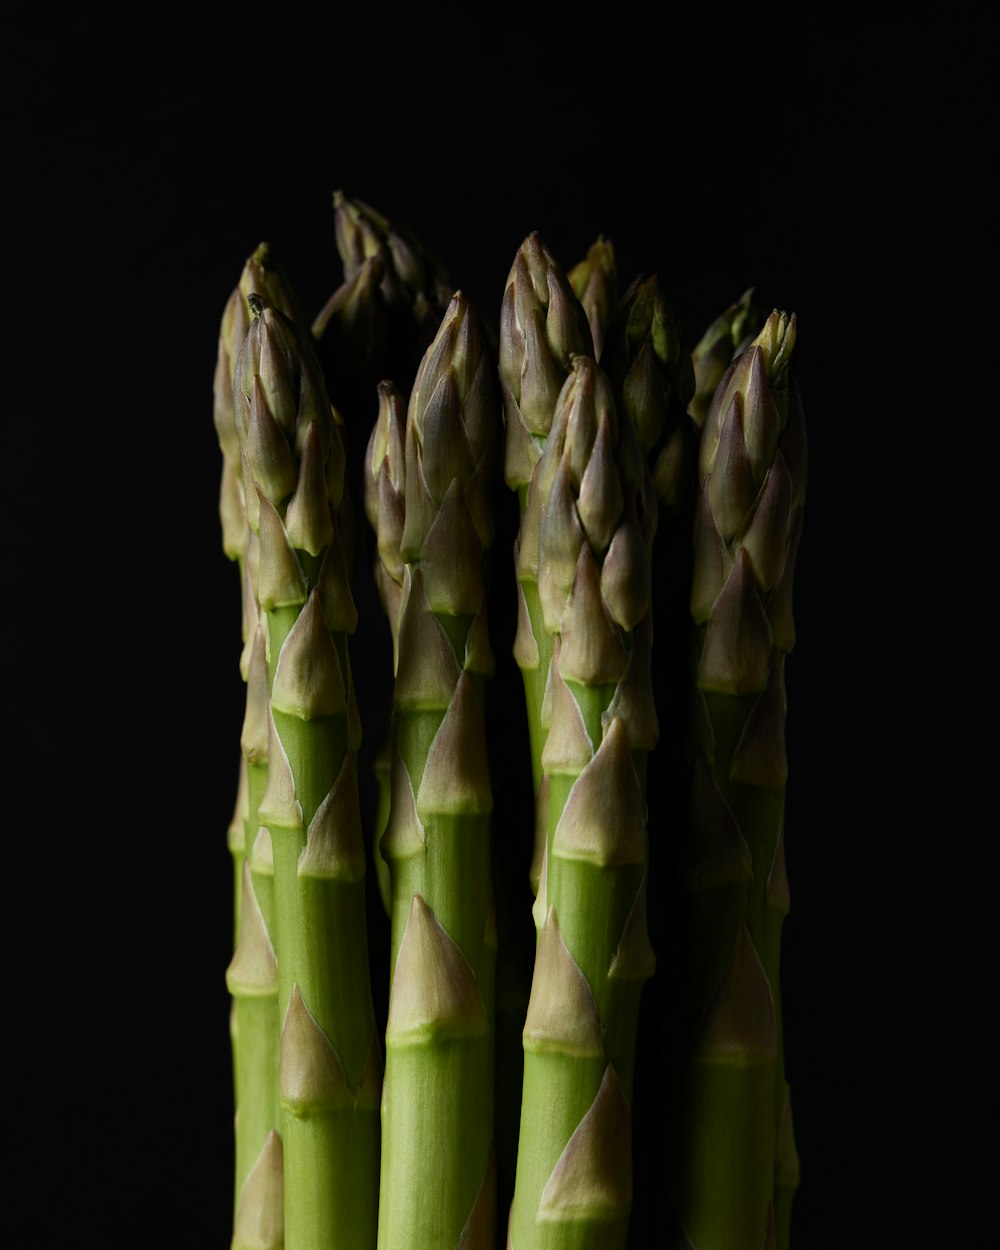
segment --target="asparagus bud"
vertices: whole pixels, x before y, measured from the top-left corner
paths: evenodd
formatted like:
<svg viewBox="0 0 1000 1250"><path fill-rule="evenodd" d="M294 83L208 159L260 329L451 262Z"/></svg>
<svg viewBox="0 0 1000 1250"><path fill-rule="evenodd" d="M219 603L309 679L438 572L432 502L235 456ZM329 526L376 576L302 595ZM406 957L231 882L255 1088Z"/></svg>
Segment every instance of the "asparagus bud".
<svg viewBox="0 0 1000 1250"><path fill-rule="evenodd" d="M266 1211L271 1230L280 1236L283 1220L280 1203L273 1211L261 1195L273 1197L279 1190L265 1179L281 1171L280 1118L277 1096L278 1028L277 980L273 965L273 878L267 857L255 852L260 834L258 809L267 774L267 665L256 595L258 543L249 529L233 400L233 382L238 355L251 321L250 299L262 295L291 317L300 316L297 298L265 242L245 262L238 284L226 304L221 323L214 384L214 419L223 461L220 507L224 553L238 564L241 579L243 652L239 666L247 684L247 705L241 744L240 793L229 839L234 868L234 922L236 949L226 980L233 998L233 1059L236 1109L235 1224L238 1240L247 1226L250 1208ZM270 1161L251 1186L249 1176L264 1151ZM268 1151L265 1144L273 1139L277 1147Z"/></svg>
<svg viewBox="0 0 1000 1250"><path fill-rule="evenodd" d="M296 296L267 243L261 243L245 262L238 284L227 301L221 320L214 383L214 422L223 460L222 483L220 489L220 517L222 524L224 550L229 558L242 562L246 551L247 531L243 486L240 476L240 444L234 421L233 384L236 361L250 325L251 317L249 297L256 293L295 322L301 320L300 306Z"/></svg>
<svg viewBox="0 0 1000 1250"><path fill-rule="evenodd" d="M591 354L592 338L586 316L566 277L535 232L524 241L515 258L508 277L501 310L499 366L507 425L505 474L508 485L519 492L527 487L544 438L548 435L557 398L574 354Z"/></svg>
<svg viewBox="0 0 1000 1250"><path fill-rule="evenodd" d="M386 376L410 377L450 298L451 284L443 267L410 233L397 226L372 207L337 190L333 198L336 244L343 266L344 280L312 323L336 402L358 412L378 378Z"/></svg>

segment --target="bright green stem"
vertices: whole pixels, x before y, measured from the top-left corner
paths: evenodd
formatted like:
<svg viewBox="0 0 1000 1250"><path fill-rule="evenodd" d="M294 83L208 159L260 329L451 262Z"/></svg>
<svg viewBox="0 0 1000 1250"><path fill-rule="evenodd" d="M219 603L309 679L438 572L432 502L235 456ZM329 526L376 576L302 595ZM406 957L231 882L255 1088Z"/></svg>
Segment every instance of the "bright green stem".
<svg viewBox="0 0 1000 1250"><path fill-rule="evenodd" d="M409 848L410 853L402 855L390 851L387 856L391 880L390 990L394 973L414 894L421 894L434 911L434 901L424 894L424 879L427 855L427 846ZM399 753L399 761L406 770L415 800L430 747L446 714L444 708L395 711L393 721L395 748Z"/></svg>
<svg viewBox="0 0 1000 1250"><path fill-rule="evenodd" d="M440 813L426 810L420 814L426 840L422 853L393 862L392 969L395 965L414 894L420 894L469 961L479 980L486 970L484 941L486 921L492 898L490 862L490 812ZM418 792L429 750L445 717L443 712L433 711L397 714L397 742L401 760L409 775L414 791Z"/></svg>
<svg viewBox="0 0 1000 1250"><path fill-rule="evenodd" d="M301 1117L290 1114L285 1115L285 1247L329 1247L375 1246L378 1197L377 1170L373 1177L371 1162L379 1153L379 1127L377 1110L361 1104ZM288 1164L291 1156L298 1160L293 1168Z"/></svg>
<svg viewBox="0 0 1000 1250"><path fill-rule="evenodd" d="M516 1200L512 1208L511 1243L517 1250L609 1250L624 1243L625 1224L572 1220L539 1220L538 1215L544 1188L575 1130L590 1108L604 1072L604 1056L572 1054L546 1048L535 1049L526 1043L524 1053L524 1077L517 1172Z"/></svg>
<svg viewBox="0 0 1000 1250"><path fill-rule="evenodd" d="M278 1077L279 1040L277 970L265 914L256 896L249 867L245 864L242 878L243 894L241 929L234 957L227 972L227 983L233 999L234 1063L236 1113L235 1206L237 1210L244 1185L270 1132L279 1128Z"/></svg>
<svg viewBox="0 0 1000 1250"><path fill-rule="evenodd" d="M346 705L342 711L307 718L272 708L275 739L270 748L269 790L281 791L280 778L286 769L298 808L291 813L272 797L263 799L261 817L270 829L273 850L280 1012L282 1022L281 1093L284 1116L285 1230L287 1250L362 1250L375 1245L379 1156L377 1046L367 953L364 889L364 859L353 761L348 752L348 717ZM298 618L298 608L278 608L268 613L269 657L272 684L282 650ZM345 636L334 635L333 642L346 690L349 674ZM323 813L333 810L337 815L325 823Z"/></svg>
<svg viewBox="0 0 1000 1250"><path fill-rule="evenodd" d="M408 705L397 679L393 757L393 809L382 847L392 869L391 980L383 1105L383 1142L379 1250L454 1250L467 1223L474 1218L492 1225L493 1188L495 927L492 905L490 818L492 807L482 709L485 679L458 668L458 657L464 657L470 621L427 615L418 579L407 610L420 614L446 648L454 648L456 685L426 695L418 706ZM399 671L405 677L416 658L401 645Z"/></svg>
<svg viewBox="0 0 1000 1250"><path fill-rule="evenodd" d="M277 993L266 996L250 996L236 1001L237 1029L240 1042L237 1077L236 1148L236 1194L237 1200L249 1172L267 1135L280 1121L278 1098L278 1063L279 1053Z"/></svg>
<svg viewBox="0 0 1000 1250"><path fill-rule="evenodd" d="M387 1090L383 1119L383 1187L379 1215L379 1247L383 1250L456 1250L463 1230L469 1221L489 1168L489 1136L480 1127L492 1123L493 1053L491 1035L436 1038L430 1028L422 1038L397 1042L387 1039Z"/></svg>
<svg viewBox="0 0 1000 1250"><path fill-rule="evenodd" d="M261 889L259 894L248 862L242 875L242 898L239 942L225 978L232 997L232 1019L236 1114L235 1210L239 1209L240 1194L270 1132L280 1128L280 1112L277 1097L277 1065L279 1061L279 1017L277 1013L277 972L269 925L272 921L272 891L267 890L267 874L260 874Z"/></svg>
<svg viewBox="0 0 1000 1250"><path fill-rule="evenodd" d="M234 1003L231 1019L234 1082L236 1158L234 1212L238 1215L243 1188L270 1131L280 1132L281 1124L278 1090L279 1052L278 978L274 966L274 888L270 838L266 832L261 836L258 809L266 785L267 765L245 761L246 810L241 832L246 842L239 855L240 904L236 910L237 928L236 954L227 977Z"/></svg>
<svg viewBox="0 0 1000 1250"><path fill-rule="evenodd" d="M624 1245L631 1205L630 1105L640 993L653 968L643 908L646 849L642 791L622 721L613 717L592 758L578 773L554 772L549 775L548 858L544 891L545 919L540 928L531 997L524 1034L525 1067L518 1163L512 1217L516 1250L556 1250ZM588 688L578 703L587 724L610 704L611 692Z"/></svg>

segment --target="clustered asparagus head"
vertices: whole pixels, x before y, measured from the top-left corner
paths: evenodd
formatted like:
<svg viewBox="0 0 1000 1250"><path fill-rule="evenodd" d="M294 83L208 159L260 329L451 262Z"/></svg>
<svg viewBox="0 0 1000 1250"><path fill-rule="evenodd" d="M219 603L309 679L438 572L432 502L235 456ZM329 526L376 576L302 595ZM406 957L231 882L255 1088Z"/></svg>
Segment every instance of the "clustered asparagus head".
<svg viewBox="0 0 1000 1250"><path fill-rule="evenodd" d="M411 234L396 227L375 209L338 191L333 195L336 242L345 278L312 324L313 333L334 376L363 379L368 386L373 376L409 376L431 338L452 291L446 271Z"/></svg>
<svg viewBox="0 0 1000 1250"><path fill-rule="evenodd" d="M223 461L220 508L224 550L229 559L241 561L245 558L248 532L242 480L240 472L240 446L234 418L233 397L233 381L236 361L249 328L251 317L248 301L250 294L259 294L270 304L294 320L301 321L301 314L297 298L267 243L261 243L246 261L238 283L226 303L220 328L214 387L214 421Z"/></svg>
<svg viewBox="0 0 1000 1250"><path fill-rule="evenodd" d="M565 275L536 232L530 234L520 246L508 276L501 309L499 366L506 421L505 475L508 486L518 492L524 507L524 494L552 423L556 401L575 354L592 354L592 338L587 317Z"/></svg>
<svg viewBox="0 0 1000 1250"><path fill-rule="evenodd" d="M663 889L655 870L668 841L686 844L669 984L663 1140L655 1142L665 1181L653 1243L705 1250L787 1250L798 1167L783 1056L778 956L788 893L784 862L784 659L793 646L792 579L802 520L807 455L801 406L790 366L796 319L776 311L763 321L748 292L712 324L691 354L658 278L636 278L619 303L614 248L601 237L567 276L536 233L525 238L506 279L496 360L476 310L417 241L370 206L336 193L333 210L344 281L311 325L264 243L248 259L221 321L214 413L224 465L220 501L224 551L241 569L246 706L239 787L230 836L236 879L236 943L228 971L237 1115L233 1250L494 1250L506 1216L507 1250L625 1250L632 1204L633 1096L648 1100L635 1061L642 989L658 965L647 930L647 893ZM491 862L493 797L485 699L494 664L487 610L500 453L521 520L513 557L519 618L512 648L524 680L533 797L535 962L513 1082L496 1071L497 906ZM387 1020L375 1021L365 905L366 852L356 764L361 722L348 642L359 620L352 591L353 503L359 485L375 536L374 583L393 638L392 717L381 758L374 852L390 926ZM358 415L378 404L358 486L351 487ZM667 614L656 635L678 654L658 660L677 677L653 685L653 610ZM520 1122L505 1128L495 1092L520 1086ZM646 767L659 739L658 709L669 717L671 758ZM661 808L649 803L653 775L686 794ZM691 638L693 712L687 720L678 692L688 665ZM509 856L518 840L506 829L498 853Z"/></svg>

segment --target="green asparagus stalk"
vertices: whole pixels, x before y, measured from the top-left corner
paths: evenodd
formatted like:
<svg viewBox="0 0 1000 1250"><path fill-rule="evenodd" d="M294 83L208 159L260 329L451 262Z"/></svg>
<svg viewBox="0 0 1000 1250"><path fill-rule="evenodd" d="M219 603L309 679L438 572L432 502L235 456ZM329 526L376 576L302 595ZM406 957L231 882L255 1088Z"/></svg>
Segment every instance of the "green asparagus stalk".
<svg viewBox="0 0 1000 1250"><path fill-rule="evenodd" d="M214 385L214 420L223 460L220 506L224 551L239 567L242 595L242 651L239 668L247 685L247 706L241 742L241 764L236 808L227 839L234 866L234 955L225 978L233 1000L231 1019L235 1112L235 1170L234 1227L245 1231L264 1222L280 1234L284 1218L281 1208L266 1212L266 1202L276 1200L272 1174L281 1167L280 1138L276 1147L272 1137L281 1129L278 1102L278 1026L277 977L273 942L273 886L266 835L260 836L258 811L267 773L267 667L256 599L257 542L248 525L233 402L235 364L251 321L249 296L260 293L289 316L302 316L297 299L267 244L262 242L245 262L238 284L228 299L221 322Z"/></svg>
<svg viewBox="0 0 1000 1250"><path fill-rule="evenodd" d="M506 483L518 496L521 526L515 549L518 598L518 621L514 652L525 686L534 796L538 805L544 807L542 754L547 726L545 695L552 655L552 639L544 624L538 588L536 561L531 549L537 547L537 532L528 533L525 529L533 473L551 430L556 402L575 355L592 353L592 339L586 314L554 257L550 254L537 233L530 234L520 246L508 276L501 311L499 367L506 423L505 470ZM532 888L537 891L541 860L541 841L537 836L531 870Z"/></svg>
<svg viewBox="0 0 1000 1250"><path fill-rule="evenodd" d="M780 927L788 905L782 825L786 778L784 658L793 645L792 579L802 517L806 459L803 417L788 362L795 342L795 319L774 311L751 344L728 369L717 388L702 434L691 612L698 634L698 737L692 804L692 845L684 880L687 896L685 947L691 958L682 1026L690 1040L677 1108L678 1137L672 1187L680 1222L697 1250L759 1250L766 1234L787 1240L788 1209L797 1174L783 1071L779 975Z"/></svg>
<svg viewBox="0 0 1000 1250"><path fill-rule="evenodd" d="M272 938L274 927L273 865L268 831L259 826L259 806L267 779L268 673L264 632L259 621L254 628L254 642L247 668L247 705L241 741L247 785L247 805L242 834L251 847L242 857L242 892L237 946L226 975L227 986L233 998L236 1154L235 1167L236 1204L235 1223L241 1223L240 1210L247 1202L259 1210L261 1195L243 1192L271 1132L280 1132L280 1110L278 1100L279 1025L276 955Z"/></svg>
<svg viewBox="0 0 1000 1250"><path fill-rule="evenodd" d="M369 447L369 493L377 531L382 598L392 621L397 658L392 739L392 804L381 849L391 868L391 983L386 1040L379 1250L446 1250L494 1244L495 1170L493 1155L493 1043L495 932L490 857L491 792L483 711L485 684L494 667L486 620L488 552L493 539L493 501L499 449L500 411L493 364L475 310L456 293L416 375L403 430L399 393L382 386L380 413Z"/></svg>
<svg viewBox="0 0 1000 1250"><path fill-rule="evenodd" d="M610 240L600 236L588 250L587 256L569 271L567 275L570 285L585 311L592 335L595 360L601 361L607 328L618 302L618 274L613 246Z"/></svg>
<svg viewBox="0 0 1000 1250"><path fill-rule="evenodd" d="M253 319L237 363L234 403L249 524L259 540L257 584L269 678L267 786L260 803L261 832L268 830L273 862L280 1040L280 1096L283 1126L285 1245L290 1250L335 1250L375 1245L378 1188L380 1055L367 961L363 850L355 760L360 731L346 640L357 624L336 519L343 492L344 450L317 360L291 322L255 295L249 300Z"/></svg>
<svg viewBox="0 0 1000 1250"><path fill-rule="evenodd" d="M658 736L649 680L650 615L650 557L657 508L651 480L630 423L616 412L611 384L591 359L577 355L558 399L548 439L532 475L519 554L522 568L536 577L543 626L552 638L552 666L546 696L552 713L542 756L547 798L547 819L536 911L539 939L524 1038L524 1080L517 1173L508 1242L512 1250L598 1247L611 1250L625 1243L632 1196L630 1101L640 993L655 964L646 929L645 757Z"/></svg>

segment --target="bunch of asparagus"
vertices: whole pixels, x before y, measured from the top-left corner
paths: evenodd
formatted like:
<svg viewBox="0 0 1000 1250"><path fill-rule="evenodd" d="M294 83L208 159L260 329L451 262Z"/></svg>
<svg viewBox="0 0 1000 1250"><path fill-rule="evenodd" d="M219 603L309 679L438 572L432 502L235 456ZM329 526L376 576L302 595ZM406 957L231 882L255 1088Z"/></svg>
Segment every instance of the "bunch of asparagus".
<svg viewBox="0 0 1000 1250"><path fill-rule="evenodd" d="M691 352L657 277L639 277L619 300L613 246L603 238L567 273L534 233L517 250L493 327L414 238L368 206L337 193L333 209L344 280L311 321L265 243L247 261L222 317L215 383L215 420L223 462L220 504L224 552L239 567L246 699L236 805L228 836L234 871L234 953L228 970L236 1115L233 1250L483 1250L619 1250L629 1244L714 1250L786 1248L798 1168L783 1061L779 982L781 922L789 906L784 863L784 658L793 645L792 577L802 520L806 457L802 411L791 367L796 319L776 311L764 319L748 292L712 324ZM491 830L498 745L488 732L495 642L512 653L523 674L529 828ZM391 636L392 704L373 726L365 671L353 670L349 640L360 624L353 591L372 575ZM655 1100L665 1132L642 1147L659 1194L656 1227L633 1228L633 1105ZM357 762L363 723L380 737L377 810L362 811ZM636 1055L643 987L651 978L660 1030L648 1089ZM491 555L507 501L500 474L517 501L513 569ZM516 633L496 639L489 611L516 596ZM516 933L533 916L534 968L518 964ZM646 917L668 911L658 969ZM362 505L374 536L369 569L360 562ZM389 967L372 966L384 927Z"/></svg>

